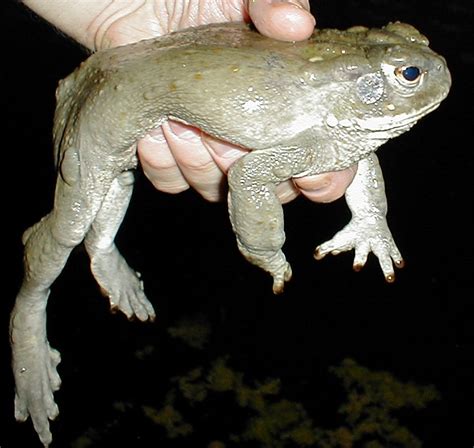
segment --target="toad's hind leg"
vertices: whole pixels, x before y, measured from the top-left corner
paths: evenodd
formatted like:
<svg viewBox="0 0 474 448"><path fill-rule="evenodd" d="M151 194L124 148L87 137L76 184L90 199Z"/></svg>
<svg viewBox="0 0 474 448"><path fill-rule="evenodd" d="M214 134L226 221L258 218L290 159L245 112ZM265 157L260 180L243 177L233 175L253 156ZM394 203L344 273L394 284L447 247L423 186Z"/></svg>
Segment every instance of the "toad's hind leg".
<svg viewBox="0 0 474 448"><path fill-rule="evenodd" d="M104 295L108 297L112 309L120 309L129 319L135 316L142 321L155 319L155 313L153 307L146 297L143 290L143 283L140 279L140 274L132 270L118 250L114 242L115 236L126 212L132 192L134 180L133 172L125 171L114 179L88 232L85 241L85 245L91 260L91 269Z"/></svg>
<svg viewBox="0 0 474 448"><path fill-rule="evenodd" d="M60 379L56 371L60 358L59 353L49 346L46 331L46 313L47 301L51 285L60 274L73 248L82 242L104 199L113 179L108 170L95 167L94 174L84 168L80 173L78 165L70 164L76 168L76 177L68 176L68 183L60 175L58 177L53 211L24 233L24 276L22 285L16 299L10 322L10 333L12 349L13 369L16 389L15 402L15 418L24 422L30 415L35 428L44 446L48 446L52 439L48 420L56 418L58 411L53 395L60 385ZM89 163L83 166L95 166ZM72 168L67 174L72 174Z"/></svg>

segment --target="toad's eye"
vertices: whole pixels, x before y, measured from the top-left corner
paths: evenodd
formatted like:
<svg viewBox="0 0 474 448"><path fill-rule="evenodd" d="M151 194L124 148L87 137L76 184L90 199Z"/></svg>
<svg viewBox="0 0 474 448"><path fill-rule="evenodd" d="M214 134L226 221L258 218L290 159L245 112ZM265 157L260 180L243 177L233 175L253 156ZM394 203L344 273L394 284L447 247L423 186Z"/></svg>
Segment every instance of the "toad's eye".
<svg viewBox="0 0 474 448"><path fill-rule="evenodd" d="M422 71L418 67L414 66L409 66L407 67L398 67L395 69L395 73L397 77L403 81L410 83L414 83L418 81L422 75Z"/></svg>
<svg viewBox="0 0 474 448"><path fill-rule="evenodd" d="M405 80L412 82L419 78L421 74L421 72L419 68L414 66L410 66L402 70L401 73Z"/></svg>

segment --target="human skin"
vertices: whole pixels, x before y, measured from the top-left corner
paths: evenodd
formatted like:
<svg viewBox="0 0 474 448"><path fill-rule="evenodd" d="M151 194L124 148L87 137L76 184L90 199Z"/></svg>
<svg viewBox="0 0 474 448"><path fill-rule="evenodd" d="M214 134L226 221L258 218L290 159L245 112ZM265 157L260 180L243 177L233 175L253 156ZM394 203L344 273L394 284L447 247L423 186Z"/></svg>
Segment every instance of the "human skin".
<svg viewBox="0 0 474 448"><path fill-rule="evenodd" d="M309 12L309 2L304 0L141 0L79 0L72 2L68 0L24 0L24 4L89 50L95 51L127 44L140 40L155 37L188 27L217 22L251 20L262 34L280 40L295 41L304 40L310 36L314 28L315 19ZM150 132L138 142L138 153L141 165L146 176L158 190L171 193L178 193L192 187L210 202L223 199L225 195L223 178L232 164L249 151L213 138L193 127L170 121L160 127ZM342 196L354 177L356 170L355 166L345 170L288 180L278 186L277 193L281 203L289 202L302 193L312 201L321 202L330 202Z"/></svg>

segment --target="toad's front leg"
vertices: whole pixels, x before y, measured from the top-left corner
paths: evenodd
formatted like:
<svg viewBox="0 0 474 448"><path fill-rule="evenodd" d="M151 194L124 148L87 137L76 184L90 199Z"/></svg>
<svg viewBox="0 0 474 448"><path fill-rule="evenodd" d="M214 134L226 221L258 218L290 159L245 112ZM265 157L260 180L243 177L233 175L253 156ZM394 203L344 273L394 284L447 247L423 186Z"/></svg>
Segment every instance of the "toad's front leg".
<svg viewBox="0 0 474 448"><path fill-rule="evenodd" d="M306 152L298 149L288 150L271 150L252 151L237 161L231 168L228 175L229 185L229 214L233 229L237 239L238 247L247 260L271 274L273 278L273 292L277 294L283 292L285 282L291 279L291 268L281 249L285 240L283 209L275 193L276 186L304 169L304 165L307 161Z"/></svg>
<svg viewBox="0 0 474 448"><path fill-rule="evenodd" d="M387 282L393 282L395 278L394 265L399 268L403 267L404 262L390 231L386 220L387 204L384 188L384 182L382 172L375 154L371 154L365 159L360 161L357 173L345 196L349 207L352 213L352 220L330 240L317 247L315 253L315 258L319 260L329 253L335 254L355 248L355 254L353 266L357 272L365 265L368 254L372 251L377 257Z"/></svg>

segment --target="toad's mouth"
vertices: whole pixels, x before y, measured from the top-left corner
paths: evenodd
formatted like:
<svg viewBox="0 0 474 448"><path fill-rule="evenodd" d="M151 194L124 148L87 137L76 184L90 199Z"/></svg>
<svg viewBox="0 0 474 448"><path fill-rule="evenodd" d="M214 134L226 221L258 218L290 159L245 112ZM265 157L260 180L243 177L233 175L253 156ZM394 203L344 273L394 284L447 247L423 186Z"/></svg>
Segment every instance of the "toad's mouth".
<svg viewBox="0 0 474 448"><path fill-rule="evenodd" d="M409 130L419 119L435 110L440 105L441 101L427 105L423 108L412 113L405 113L394 115L391 119L387 120L387 117L372 117L364 119L356 118L355 121L356 126L360 129L372 133L371 138L378 138L376 134L382 134L379 138L388 138L396 136Z"/></svg>

